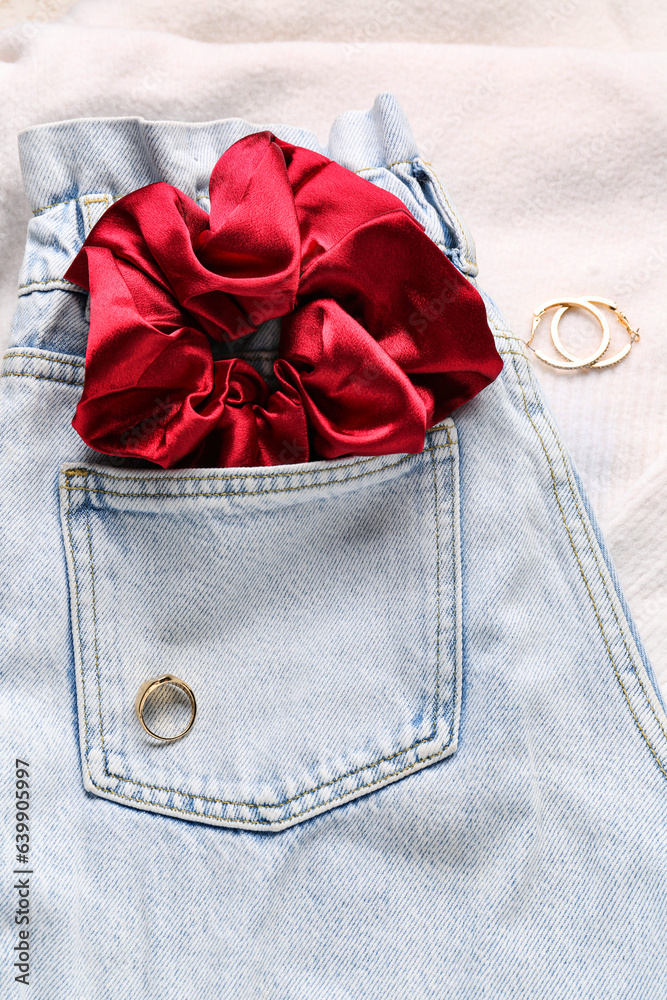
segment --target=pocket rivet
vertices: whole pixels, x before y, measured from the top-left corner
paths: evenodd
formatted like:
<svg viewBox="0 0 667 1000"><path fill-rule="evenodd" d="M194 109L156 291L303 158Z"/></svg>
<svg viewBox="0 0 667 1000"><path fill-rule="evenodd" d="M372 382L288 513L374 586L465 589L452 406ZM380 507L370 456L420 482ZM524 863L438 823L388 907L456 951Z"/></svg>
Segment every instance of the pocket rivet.
<svg viewBox="0 0 667 1000"><path fill-rule="evenodd" d="M152 737L164 743L174 742L184 737L191 729L196 718L197 706L194 694L190 686L184 681L172 675L166 674L156 678L149 679L140 685L135 702L135 709L137 717L146 733ZM187 695L191 709L191 715L187 725L182 731L172 736L164 736L151 730L145 721L144 713L149 697L165 685L169 685L183 691Z"/></svg>

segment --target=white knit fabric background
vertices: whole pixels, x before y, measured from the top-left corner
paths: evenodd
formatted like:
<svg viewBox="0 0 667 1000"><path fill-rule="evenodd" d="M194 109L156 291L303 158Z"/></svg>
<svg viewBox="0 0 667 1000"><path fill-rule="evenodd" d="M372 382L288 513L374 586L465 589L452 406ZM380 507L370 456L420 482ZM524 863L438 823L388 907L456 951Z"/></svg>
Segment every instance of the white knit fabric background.
<svg viewBox="0 0 667 1000"><path fill-rule="evenodd" d="M427 0L342 0L334 5L323 0L142 0L82 0L70 9L67 0L15 0L0 6L5 31L0 34L0 254L0 331L7 343L29 211L22 190L16 147L16 132L31 124L81 116L139 115L152 119L208 120L237 115L261 124L284 121L309 127L324 139L334 117L345 109L369 107L378 91L392 89L403 105L425 158L432 161L476 238L481 280L519 335L528 336L533 308L543 300L563 295L600 295L617 300L643 338L619 367L601 372L556 373L536 362L536 371L600 519L631 607L663 687L667 692L667 285L667 59L667 6L643 0ZM581 350L597 341L597 330L580 315L567 316L561 330ZM549 333L545 324L538 334L543 345Z"/></svg>

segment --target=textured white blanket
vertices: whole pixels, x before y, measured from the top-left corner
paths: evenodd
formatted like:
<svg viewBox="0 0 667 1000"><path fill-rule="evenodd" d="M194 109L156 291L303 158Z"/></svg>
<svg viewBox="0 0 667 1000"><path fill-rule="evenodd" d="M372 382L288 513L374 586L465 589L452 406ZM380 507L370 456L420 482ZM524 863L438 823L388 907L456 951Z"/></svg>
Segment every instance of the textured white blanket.
<svg viewBox="0 0 667 1000"><path fill-rule="evenodd" d="M476 238L481 280L520 335L528 336L533 308L543 300L563 295L600 295L616 300L643 336L626 361L605 372L555 373L536 362L536 369L600 519L651 658L667 692L667 338L667 201L664 195L667 176L667 7L642 0L622 5L610 0L417 0L327 3L323 0L143 0L82 0L56 22L22 22L0 34L0 129L1 338L7 342L28 213L18 169L16 133L39 122L82 116L140 115L152 119L205 120L237 115L262 124L289 122L309 126L323 138L338 112L369 106L379 90L391 89L403 104L425 157L433 162ZM595 344L598 332L579 316L568 315L561 328L575 349ZM36 0L38 15L67 8L67 0Z"/></svg>

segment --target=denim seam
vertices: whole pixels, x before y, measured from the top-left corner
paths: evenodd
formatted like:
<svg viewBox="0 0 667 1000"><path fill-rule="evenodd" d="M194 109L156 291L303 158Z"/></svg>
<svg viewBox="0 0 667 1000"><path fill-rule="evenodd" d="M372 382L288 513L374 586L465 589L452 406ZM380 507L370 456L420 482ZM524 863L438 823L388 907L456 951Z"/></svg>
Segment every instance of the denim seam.
<svg viewBox="0 0 667 1000"><path fill-rule="evenodd" d="M217 799L141 782L110 772L108 768L102 730L101 694L97 646L94 583L92 595L93 621L100 720L100 735L106 776L117 780L199 801L258 809L272 809L281 808L304 796L314 794L321 789L337 783L360 772L391 760L434 738L437 731L437 717L439 709L440 643L440 556L438 526L438 509L436 467L433 453L436 449L447 447L453 460L453 444L449 440L447 445L435 446L427 450L431 452L431 458L435 500L436 562L437 595L436 600L436 702L434 706L434 721L431 734L389 756L377 760L283 801L272 805ZM334 798L287 817L282 822L287 822L316 809L323 809L339 799L387 782L387 780L443 754L452 743L457 698L458 658L455 658L452 709L448 740L438 751L382 778L361 785ZM69 542L73 566L81 667L86 756L89 751L83 663L83 651L79 610L79 596L71 524L71 503L68 495L67 515ZM94 787L108 794L162 809L212 819L222 819L207 813L148 802L142 797L130 796L103 788L94 781L86 758L86 769ZM270 825L281 820L230 820L234 822L255 825ZM88 534L92 581L94 577L92 549L88 516L88 506L86 501L86 519ZM454 580L457 587L456 558L456 542L453 538ZM453 461L450 470L453 493L455 489Z"/></svg>
<svg viewBox="0 0 667 1000"><path fill-rule="evenodd" d="M88 771L92 783L105 797L120 798L139 803L166 813L179 813L189 816L200 816L208 820L223 821L245 827L250 825L275 826L283 826L315 810L326 811L336 802L343 798L358 798L360 794L377 786L386 785L390 780L407 771L417 771L423 769L418 765L425 765L432 759L443 756L449 745L448 743L442 749L398 770L357 788L340 794L328 800L281 819L270 820L266 819L228 819L209 813L151 802L142 797L132 796L97 785ZM188 798L202 798L198 796L182 796Z"/></svg>
<svg viewBox="0 0 667 1000"><path fill-rule="evenodd" d="M641 688L648 706L665 738L667 739L667 732L657 713L649 697L642 680L636 669L633 656L629 648L624 630L618 616L592 543L591 537L582 512L571 477L567 460L560 444L559 435L551 422L542 409L545 422L555 440L562 459L571 494L581 523L588 542L590 552L594 559L598 574L608 600L626 652L637 680ZM524 406L535 431L546 454L553 475L553 470L545 445L528 413L522 381L516 363L513 365L517 371L518 381L524 397ZM529 364L528 358L524 352L503 348L501 353L522 358L525 363ZM644 738L655 756L653 749L648 739L639 725L631 706L628 702L632 714ZM619 676L619 682L627 700L628 696ZM598 609L591 594L591 598L597 615ZM667 779L667 771L663 771L658 760L658 765ZM582 574L587 585L587 580L579 563ZM532 379L532 372L529 366L529 375ZM616 672L616 667L612 657L612 664ZM610 657L609 647L607 647Z"/></svg>
<svg viewBox="0 0 667 1000"><path fill-rule="evenodd" d="M78 362L69 360L66 361L41 352L39 354L21 353L8 353L2 359L9 361L15 358L27 358L33 360L48 360L52 362L73 367L85 367L85 361ZM10 374L23 374L21 373L7 373Z"/></svg>
<svg viewBox="0 0 667 1000"><path fill-rule="evenodd" d="M591 538L570 476L567 462L554 428L545 415L545 421L554 436L555 440L563 461L570 490L588 541L590 551L593 556L600 580L608 600L627 655L646 701L661 731L667 741L667 733L650 700L641 678L636 669L633 657L628 645L626 635L618 616L593 546ZM667 772L663 772L667 778Z"/></svg>
<svg viewBox="0 0 667 1000"><path fill-rule="evenodd" d="M85 691L85 673L83 669L84 656L83 651L82 631L80 617L80 605L78 581L71 524L71 498L68 494L66 518L67 522L69 547L71 558L75 596L76 624L81 664L81 670L75 673L81 677L82 697L82 712L84 724L84 733L85 749L84 756L86 769L90 780L94 787L98 787L94 781L91 774L88 759L90 747L89 743Z"/></svg>
<svg viewBox="0 0 667 1000"><path fill-rule="evenodd" d="M297 470L283 473L263 473L220 475L208 475L169 477L166 479L162 476L143 477L139 476L116 476L105 472L101 474L105 480L109 479L117 481L141 483L152 482L169 482L226 480L275 478L289 477L296 475L316 475L320 470ZM87 469L72 468L63 473L69 477L84 477L100 475ZM331 471L350 468L356 465L374 461L379 456L373 456L359 461L332 467ZM164 495L162 494L138 494L144 496ZM87 485L79 489L91 489ZM345 480L335 480L340 483ZM378 469L385 468L389 466L383 466ZM92 491L97 492L93 486ZM127 494L118 494L122 496Z"/></svg>
<svg viewBox="0 0 667 1000"><path fill-rule="evenodd" d="M387 170L396 165L410 163L421 162L430 168L429 175L435 180L439 187L444 201L457 223L459 228L459 233L465 245L465 253L464 260L467 265L472 268L477 266L469 260L470 248L465 229L456 211L447 196L432 163L417 156L413 158L390 162L390 164L364 167L354 171L357 174L365 171L378 170ZM439 246L448 246L442 241L432 240Z"/></svg>
<svg viewBox="0 0 667 1000"><path fill-rule="evenodd" d="M33 216L43 212L53 208L74 203L79 201L79 197L74 198L65 200L39 207L33 210Z"/></svg>
<svg viewBox="0 0 667 1000"><path fill-rule="evenodd" d="M44 380L75 386L81 387L83 383L81 382L73 381L25 372L0 372L0 377L17 377L21 378L26 377L42 380Z"/></svg>
<svg viewBox="0 0 667 1000"><path fill-rule="evenodd" d="M650 700L643 683L634 665L634 659L628 645L625 633L618 616L593 546L591 538L571 479L567 461L561 446L557 432L546 415L544 413L545 421L555 440L562 459L571 493L588 542L590 551L593 556L600 580L608 600L626 652L632 666L638 683L659 727L667 740L667 733ZM523 357L519 352L507 352Z"/></svg>
<svg viewBox="0 0 667 1000"><path fill-rule="evenodd" d="M437 731L437 719L440 702L440 634L441 630L440 611L441 596L440 587L440 551L438 505L438 496L435 457L433 448L430 453L432 472L435 519L436 577L436 693L434 701L433 718L430 739L435 738ZM450 724L449 742L451 742L455 704L452 698L452 716ZM449 446L449 453L453 461L453 455L451 446Z"/></svg>
<svg viewBox="0 0 667 1000"><path fill-rule="evenodd" d="M84 492L89 491L97 494L110 495L128 499L172 499L218 497L226 496L238 498L265 494L291 492L308 489L321 488L345 483L376 474L385 470L398 467L416 456L408 455L394 463L385 465L377 469L340 479L289 487L281 487L262 490L224 491L189 493L125 493L86 486L61 486L63 490ZM419 455L429 451L447 448L451 449L451 443L436 445L424 449ZM351 463L340 468L353 468L357 463ZM81 475L80 470L66 475ZM190 477L193 481L201 480L203 477ZM313 470L313 476L320 470ZM281 475L290 476L289 472ZM228 477L219 477L223 479Z"/></svg>
<svg viewBox="0 0 667 1000"><path fill-rule="evenodd" d="M444 202L453 216L459 228L459 234L462 238L465 245L465 253L464 260L467 265L472 268L477 268L476 264L469 260L471 250L467 235L466 229L454 207L448 197L432 163L428 161L420 161L430 168L430 173L435 180L440 190Z"/></svg>
<svg viewBox="0 0 667 1000"><path fill-rule="evenodd" d="M528 363L528 360L525 353L521 351L513 350L509 348L503 348L498 352L501 354L520 358Z"/></svg>
<svg viewBox="0 0 667 1000"><path fill-rule="evenodd" d="M105 203L107 210L109 206L109 199L107 195L103 195L101 196L88 196L84 197L84 203L86 207L88 221L89 233L93 227L90 211L90 205L94 203Z"/></svg>
<svg viewBox="0 0 667 1000"><path fill-rule="evenodd" d="M103 715L97 635L97 624L95 578L89 515L90 505L90 494L85 497L85 507L86 529L90 564L91 584L93 627L93 634L98 700L99 723L100 737L102 752L105 762L105 770L108 774L106 749L104 744L103 723Z"/></svg>
<svg viewBox="0 0 667 1000"><path fill-rule="evenodd" d="M396 165L409 163L413 163L415 158L410 158L397 161L393 161L387 165L381 164L356 169L353 173L360 173L365 171L378 170L387 170Z"/></svg>
<svg viewBox="0 0 667 1000"><path fill-rule="evenodd" d="M296 475L316 475L325 470L308 469L277 473L215 475L171 477L167 479L163 476L142 477L116 476L112 474L102 473L104 479L142 483L155 481L164 482L202 481L274 478L290 477ZM379 456L371 456L337 466L332 466L328 471L336 471L353 467L375 461ZM68 477L85 477L98 474L87 469L75 469L64 470L64 474ZM431 429L433 430L444 430L447 434L449 446L453 443L448 426ZM394 467L395 463L380 466L377 471ZM164 494L139 494L139 496L161 496ZM400 461L404 461L414 456L410 455ZM336 480L331 482L343 482L346 480ZM78 489L90 489L86 486ZM445 445L431 447L447 447ZM92 492L98 492L93 488ZM235 493L230 495L239 495Z"/></svg>
<svg viewBox="0 0 667 1000"><path fill-rule="evenodd" d="M584 569L578 555L577 548L568 525L558 491L555 471L546 445L530 413L518 364L513 363L523 398L525 412L540 443L548 463L552 480L552 486L564 525L583 580L594 610L598 626L615 674L635 723L663 776L667 779L667 772L663 766L654 747L641 725L620 675L616 662L605 633L600 612ZM562 458L572 497L592 556L615 619L620 635L633 671L651 711L663 734L667 736L660 720L648 696L637 670L616 612L585 523L583 515L569 474L568 465L559 443L557 434L545 415L545 422L553 434Z"/></svg>
<svg viewBox="0 0 667 1000"><path fill-rule="evenodd" d="M75 283L71 282L64 278L57 278L52 278L40 280L36 279L23 283L19 283L18 288L22 289L30 287L34 285L47 285L52 284L55 282L61 282L71 286L72 288L80 292L85 292L85 290Z"/></svg>

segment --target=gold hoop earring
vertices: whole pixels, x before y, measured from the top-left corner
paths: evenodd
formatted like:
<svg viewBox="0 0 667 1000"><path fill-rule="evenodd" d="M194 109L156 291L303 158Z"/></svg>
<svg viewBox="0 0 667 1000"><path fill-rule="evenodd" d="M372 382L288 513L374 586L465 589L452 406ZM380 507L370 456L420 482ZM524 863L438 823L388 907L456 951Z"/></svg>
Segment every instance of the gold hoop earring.
<svg viewBox="0 0 667 1000"><path fill-rule="evenodd" d="M547 357L542 351L531 348L540 360L551 367L562 370L576 370L584 368L602 369L616 365L628 355L634 342L640 339L639 333L631 327L627 318L614 301L600 297L575 297L554 299L546 302L534 311L530 337L526 343L530 347L534 338L536 330L544 313L553 308L558 308L552 318L550 330L555 350L566 360L562 361ZM590 312L599 321L602 331L601 340L595 352L587 358L579 358L564 346L559 335L559 322L569 308L582 308ZM610 343L610 332L606 317L596 306L604 306L615 314L618 320L625 328L629 336L629 343L611 358L602 359Z"/></svg>

